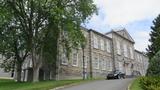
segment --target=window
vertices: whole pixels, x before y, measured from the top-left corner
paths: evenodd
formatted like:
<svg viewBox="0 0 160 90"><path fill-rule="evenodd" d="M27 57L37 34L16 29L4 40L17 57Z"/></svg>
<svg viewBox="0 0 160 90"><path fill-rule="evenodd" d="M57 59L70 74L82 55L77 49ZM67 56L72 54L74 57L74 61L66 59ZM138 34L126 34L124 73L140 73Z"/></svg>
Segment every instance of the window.
<svg viewBox="0 0 160 90"><path fill-rule="evenodd" d="M107 52L111 53L109 52L111 52L111 46L109 41L106 41L106 48Z"/></svg>
<svg viewBox="0 0 160 90"><path fill-rule="evenodd" d="M127 45L125 43L123 46L124 52L124 56L127 57L128 57L127 49Z"/></svg>
<svg viewBox="0 0 160 90"><path fill-rule="evenodd" d="M78 50L74 50L72 56L72 65L74 66L78 66Z"/></svg>
<svg viewBox="0 0 160 90"><path fill-rule="evenodd" d="M102 70L106 70L106 61L103 59L102 58L101 64Z"/></svg>
<svg viewBox="0 0 160 90"><path fill-rule="evenodd" d="M99 60L96 56L94 59L94 67L95 69L99 69Z"/></svg>
<svg viewBox="0 0 160 90"><path fill-rule="evenodd" d="M104 50L104 40L102 38L100 41L100 46L101 44L100 48L101 46L101 50Z"/></svg>
<svg viewBox="0 0 160 90"><path fill-rule="evenodd" d="M98 39L94 34L94 48L98 48Z"/></svg>
<svg viewBox="0 0 160 90"><path fill-rule="evenodd" d="M118 62L119 66L119 71L123 71L123 63L122 62Z"/></svg>
<svg viewBox="0 0 160 90"><path fill-rule="evenodd" d="M121 52L120 43L121 42L117 41L117 54L121 55Z"/></svg>
<svg viewBox="0 0 160 90"><path fill-rule="evenodd" d="M140 60L141 64L143 61L141 60L143 60L141 55L139 55L140 56Z"/></svg>
<svg viewBox="0 0 160 90"><path fill-rule="evenodd" d="M130 55L131 59L134 59L133 50L131 46L130 48Z"/></svg>
<svg viewBox="0 0 160 90"><path fill-rule="evenodd" d="M68 63L67 55L65 54L67 54L65 49L64 51L63 49L64 53L63 51L61 56L62 64L67 65Z"/></svg>
<svg viewBox="0 0 160 90"><path fill-rule="evenodd" d="M106 61L107 65L107 69L108 71L112 71L112 61L110 60L108 60Z"/></svg>

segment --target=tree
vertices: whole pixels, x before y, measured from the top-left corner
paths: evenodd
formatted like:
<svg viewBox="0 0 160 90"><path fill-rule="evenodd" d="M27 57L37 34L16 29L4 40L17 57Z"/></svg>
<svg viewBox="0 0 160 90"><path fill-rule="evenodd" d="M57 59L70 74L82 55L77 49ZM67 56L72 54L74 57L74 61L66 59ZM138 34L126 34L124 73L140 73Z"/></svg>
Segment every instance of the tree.
<svg viewBox="0 0 160 90"><path fill-rule="evenodd" d="M151 27L152 30L150 34L150 39L149 40L151 44L149 45L147 51L148 51L147 54L149 58L149 66L147 71L147 75L160 75L159 65L160 59L159 60L160 57L159 52L160 54L159 50L160 52L160 14L153 22L154 25Z"/></svg>
<svg viewBox="0 0 160 90"><path fill-rule="evenodd" d="M160 74L160 51L158 51L155 56L151 59L148 67L147 74L149 76L159 76Z"/></svg>
<svg viewBox="0 0 160 90"><path fill-rule="evenodd" d="M80 32L80 27L81 23L83 23L87 20L88 20L91 15L96 11L96 6L94 5L92 0L73 0L75 1L69 0L4 0L0 1L3 2L5 6L5 7L9 8L12 15L13 15L13 19L14 19L19 23L14 23L17 24L21 27L20 32L22 32L26 37L24 41L25 41L27 46L26 48L30 53L32 57L33 69L33 82L37 82L39 77L39 69L42 65L43 60L46 53L51 55L51 54L56 53L58 55L59 44L60 44L65 47L66 51L69 52L72 47L76 47L81 43L83 39L80 38L84 37L81 31ZM51 44L56 46L57 50L53 50L52 49L52 53L47 53L50 52L47 48L49 47L46 44L45 40L47 40L47 42L52 42ZM50 41L54 39L50 39L50 40L46 37L51 37L49 38L55 37L54 41ZM69 53L66 55L69 56ZM58 60L57 58L54 60Z"/></svg>
<svg viewBox="0 0 160 90"><path fill-rule="evenodd" d="M147 51L148 53L147 54L150 59L160 50L160 14L153 22L153 24L155 25L151 26L152 32L151 30L149 42L151 43L148 47Z"/></svg>
<svg viewBox="0 0 160 90"><path fill-rule="evenodd" d="M17 26L18 24L15 23L19 23L13 18L12 17L12 16L10 12L8 12L9 8L5 7L4 9L2 2L1 4L0 9L1 12L0 15L2 18L0 20L0 54L4 57L3 60L4 58L2 65L1 63L1 67L5 69L6 71L10 71L14 69L15 69L17 73L16 75L16 79L19 83L21 81L21 77L22 65L23 61L24 61L28 54L28 52L25 47L26 45L26 43L24 41L24 36L25 38L24 34L23 34L19 31L21 27Z"/></svg>

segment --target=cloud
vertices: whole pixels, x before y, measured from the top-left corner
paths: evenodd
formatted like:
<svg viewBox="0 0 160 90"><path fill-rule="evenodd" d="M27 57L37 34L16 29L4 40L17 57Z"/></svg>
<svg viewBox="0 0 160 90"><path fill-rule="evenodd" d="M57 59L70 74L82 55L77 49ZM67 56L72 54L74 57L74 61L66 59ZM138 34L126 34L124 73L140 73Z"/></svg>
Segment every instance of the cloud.
<svg viewBox="0 0 160 90"><path fill-rule="evenodd" d="M149 29L148 31L144 31L140 30L142 31L137 31L134 33L132 35L136 43L135 44L135 48L140 51L146 51L147 46L148 48L149 41L148 43L149 35Z"/></svg>
<svg viewBox="0 0 160 90"><path fill-rule="evenodd" d="M159 6L160 0L94 0L95 3L99 9L99 15L103 15L101 16L96 16L98 17L94 16L93 20L95 18L103 19L102 22L102 23L107 24L112 27L114 26L121 25L125 25L129 23L136 22L134 21L138 21L148 18L146 19L156 17L160 12L160 4Z"/></svg>
<svg viewBox="0 0 160 90"><path fill-rule="evenodd" d="M150 27L152 24L153 19L157 17L160 12L160 0L94 0L94 1L98 8L99 14L100 15L93 15L93 16L89 22L86 27L89 28L91 28L100 32L103 33L110 31L110 30L118 27L122 27L126 28L131 35L135 41L135 48L138 50L142 51L146 51L146 49L149 43L148 40L150 36L149 37L149 32L151 31Z"/></svg>

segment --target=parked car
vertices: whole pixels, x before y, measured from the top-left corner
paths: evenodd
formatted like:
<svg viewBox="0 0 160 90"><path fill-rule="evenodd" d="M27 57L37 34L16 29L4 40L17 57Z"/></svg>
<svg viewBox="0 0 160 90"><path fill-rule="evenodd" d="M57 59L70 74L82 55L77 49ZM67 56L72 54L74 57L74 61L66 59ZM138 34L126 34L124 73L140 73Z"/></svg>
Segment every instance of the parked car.
<svg viewBox="0 0 160 90"><path fill-rule="evenodd" d="M125 73L118 71L120 70L114 70L116 71L112 71L107 74L106 79L118 79L123 78L124 80L125 76Z"/></svg>

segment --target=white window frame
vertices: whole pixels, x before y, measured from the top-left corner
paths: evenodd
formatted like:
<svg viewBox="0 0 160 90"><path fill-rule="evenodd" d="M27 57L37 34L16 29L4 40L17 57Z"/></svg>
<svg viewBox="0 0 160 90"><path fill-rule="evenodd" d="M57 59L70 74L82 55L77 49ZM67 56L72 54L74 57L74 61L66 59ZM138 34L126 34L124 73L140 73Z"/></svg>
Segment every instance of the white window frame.
<svg viewBox="0 0 160 90"><path fill-rule="evenodd" d="M93 37L94 41L93 39L94 46L93 44L94 48L98 48L98 37L95 35L93 35L94 39Z"/></svg>
<svg viewBox="0 0 160 90"><path fill-rule="evenodd" d="M101 50L105 50L104 45L104 40L102 39L100 39Z"/></svg>
<svg viewBox="0 0 160 90"><path fill-rule="evenodd" d="M118 41L116 42L117 46L117 54L121 55L121 51L120 42Z"/></svg>
<svg viewBox="0 0 160 90"><path fill-rule="evenodd" d="M62 52L61 60L61 64L66 65L68 65L68 60L66 55L66 51L64 49L64 52Z"/></svg>
<svg viewBox="0 0 160 90"><path fill-rule="evenodd" d="M130 55L131 59L134 59L133 50L132 46L131 48L130 46Z"/></svg>
<svg viewBox="0 0 160 90"><path fill-rule="evenodd" d="M111 52L111 46L109 41L106 41L106 48L107 52L111 53L109 52Z"/></svg>
<svg viewBox="0 0 160 90"><path fill-rule="evenodd" d="M102 58L102 60L101 64L102 70L106 70L106 62L104 58Z"/></svg>
<svg viewBox="0 0 160 90"><path fill-rule="evenodd" d="M94 57L94 67L95 69L99 69L99 57Z"/></svg>
<svg viewBox="0 0 160 90"><path fill-rule="evenodd" d="M123 71L123 63L122 62L118 62L119 67L119 71Z"/></svg>
<svg viewBox="0 0 160 90"><path fill-rule="evenodd" d="M109 60L109 71L112 71L112 62L113 61Z"/></svg>
<svg viewBox="0 0 160 90"><path fill-rule="evenodd" d="M74 50L72 54L72 66L76 66L77 68L78 64L78 58L79 54L78 56L78 50ZM74 65L74 60L77 60L75 62L77 63L75 64ZM75 57L75 55L76 55L76 56Z"/></svg>
<svg viewBox="0 0 160 90"><path fill-rule="evenodd" d="M128 57L128 53L127 46L126 44L123 44L124 56L127 57Z"/></svg>

